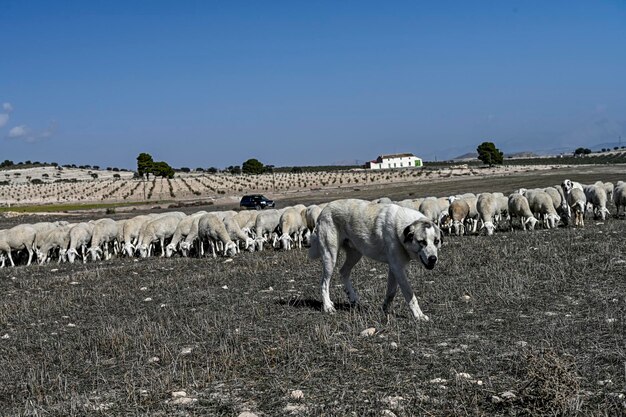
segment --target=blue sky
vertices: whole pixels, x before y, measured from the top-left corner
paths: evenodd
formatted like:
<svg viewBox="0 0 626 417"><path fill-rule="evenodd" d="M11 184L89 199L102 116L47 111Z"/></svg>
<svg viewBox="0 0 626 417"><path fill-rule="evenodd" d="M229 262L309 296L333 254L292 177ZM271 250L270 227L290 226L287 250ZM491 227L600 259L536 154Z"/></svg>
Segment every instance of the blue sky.
<svg viewBox="0 0 626 417"><path fill-rule="evenodd" d="M253 157L276 166L328 164L339 161L370 160L383 153L413 152L427 160L450 158L473 150L483 140L491 140L505 152L580 147L626 139L626 3L622 1L436 1L326 1L175 1L2 1L0 5L0 34L3 44L0 66L0 159L49 161L135 168L137 153L146 152L177 167L227 167Z"/></svg>

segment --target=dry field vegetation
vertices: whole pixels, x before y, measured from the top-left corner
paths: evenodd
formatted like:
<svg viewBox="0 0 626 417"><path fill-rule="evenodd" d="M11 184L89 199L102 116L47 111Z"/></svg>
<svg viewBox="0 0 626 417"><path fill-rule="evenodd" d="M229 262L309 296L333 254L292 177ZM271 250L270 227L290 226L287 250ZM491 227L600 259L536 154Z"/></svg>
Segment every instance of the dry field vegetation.
<svg viewBox="0 0 626 417"><path fill-rule="evenodd" d="M339 308L335 316L320 313L319 280L321 273L320 262L308 260L304 250L241 253L231 261L220 259L116 259L107 262L4 268L0 272L0 413L9 416L32 415L62 416L99 415L235 416L247 410L259 416L570 415L624 415L626 409L626 220L610 218L603 225L588 219L585 229L564 228L529 232L502 230L493 236L446 237L437 267L429 272L414 262L409 274L422 308L432 321L416 324L400 294L389 318L380 311L386 285L386 266L365 259L354 270L354 281L363 303L358 307L348 306L337 275L331 284L331 297ZM566 177L583 182L610 181L626 178L625 167L590 167L583 171L555 170L492 178L462 178L410 186L360 189L336 194L323 192L282 201L282 205L352 196L367 198L386 196L396 199L471 191L509 191L514 188L554 185ZM367 328L375 329L369 337L360 335Z"/></svg>

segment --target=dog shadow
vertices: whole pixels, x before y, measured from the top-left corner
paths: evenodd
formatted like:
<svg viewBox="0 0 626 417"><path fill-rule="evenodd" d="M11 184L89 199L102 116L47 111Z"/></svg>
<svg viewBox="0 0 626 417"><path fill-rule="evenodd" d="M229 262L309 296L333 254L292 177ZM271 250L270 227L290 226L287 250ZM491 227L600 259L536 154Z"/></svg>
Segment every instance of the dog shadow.
<svg viewBox="0 0 626 417"><path fill-rule="evenodd" d="M297 309L308 309L322 312L323 305L321 301L314 299L297 297L293 297L289 299L281 299L276 301L277 305L285 306ZM334 304L336 311L350 311L359 310L363 309L363 306L359 304L352 304L348 302L335 302Z"/></svg>

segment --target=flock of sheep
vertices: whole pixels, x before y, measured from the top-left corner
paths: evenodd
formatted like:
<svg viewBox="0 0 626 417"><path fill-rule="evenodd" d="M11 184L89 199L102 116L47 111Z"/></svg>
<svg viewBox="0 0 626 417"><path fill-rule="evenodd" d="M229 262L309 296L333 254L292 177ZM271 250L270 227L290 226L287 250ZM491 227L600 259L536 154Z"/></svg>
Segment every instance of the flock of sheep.
<svg viewBox="0 0 626 417"><path fill-rule="evenodd" d="M0 265L4 267L7 259L14 266L12 251L28 251L27 265L31 264L34 255L41 265L55 258L60 262L75 262L79 257L82 262L108 260L113 256L150 257L158 250L160 256L170 257L177 253L183 256L204 256L207 251L214 257L218 255L233 256L241 250L260 251L266 246L288 250L306 244L324 204L307 206L297 205L285 208L260 211L238 211L197 212L190 215L180 212L141 215L125 220L101 219L73 224L65 222L43 222L32 224L22 224L6 230L0 230ZM617 217L626 205L626 183L620 181L616 184L597 182L588 186L566 179L561 185L539 189L520 189L507 196L500 193L465 194L447 197L431 197L399 201L394 204L418 210L448 233L457 235L484 232L491 236L498 227L513 227L513 219L518 219L521 229L534 229L538 224L546 228L555 228L561 222L583 227L585 214L591 212L595 218L604 220L609 212L607 205L610 200L614 202ZM393 203L389 198L382 198L371 202L375 204Z"/></svg>

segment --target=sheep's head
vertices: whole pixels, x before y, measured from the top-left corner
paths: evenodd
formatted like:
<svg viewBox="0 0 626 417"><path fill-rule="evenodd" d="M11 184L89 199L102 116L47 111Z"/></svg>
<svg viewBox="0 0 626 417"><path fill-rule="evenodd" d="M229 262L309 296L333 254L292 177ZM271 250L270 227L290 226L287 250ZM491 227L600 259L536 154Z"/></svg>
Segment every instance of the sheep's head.
<svg viewBox="0 0 626 417"><path fill-rule="evenodd" d="M181 253L184 257L187 257L190 251L191 247L191 243L186 241L182 241L179 246Z"/></svg>
<svg viewBox="0 0 626 417"><path fill-rule="evenodd" d="M486 229L486 234L489 236L493 235L493 234L495 230L495 226L493 222L489 221L488 222L484 222L480 229Z"/></svg>
<svg viewBox="0 0 626 417"><path fill-rule="evenodd" d="M125 243L123 247L123 251L127 256L132 257L134 254L136 249L134 245L132 245L132 243L128 242L130 243Z"/></svg>
<svg viewBox="0 0 626 417"><path fill-rule="evenodd" d="M529 226L531 230L534 230L537 220L535 217L529 217L529 218L525 220L524 224Z"/></svg>
<svg viewBox="0 0 626 417"><path fill-rule="evenodd" d="M67 251L68 261L71 263L73 263L78 255L78 253L76 249L75 248L71 248Z"/></svg>
<svg viewBox="0 0 626 417"><path fill-rule="evenodd" d="M262 251L265 243L267 242L267 238L260 236L255 239L256 245L258 251Z"/></svg>
<svg viewBox="0 0 626 417"><path fill-rule="evenodd" d="M254 252L255 248L255 240L251 238L246 238L245 245L245 249L251 252Z"/></svg>
<svg viewBox="0 0 626 417"><path fill-rule="evenodd" d="M279 239L281 246L286 250L291 250L291 247L294 241L293 240L290 235L286 234L282 234Z"/></svg>
<svg viewBox="0 0 626 417"><path fill-rule="evenodd" d="M165 249L165 254L168 258L172 256L175 251L176 253L176 245L175 245L172 243L171 243L167 245Z"/></svg>
<svg viewBox="0 0 626 417"><path fill-rule="evenodd" d="M235 243L231 241L229 242L227 242L224 247L224 255L227 256L233 257L234 256L237 254L237 247Z"/></svg>
<svg viewBox="0 0 626 417"><path fill-rule="evenodd" d="M138 246L136 250L138 251L141 258L146 258L148 255L148 245L146 244L142 244Z"/></svg>
<svg viewBox="0 0 626 417"><path fill-rule="evenodd" d="M91 254L91 257L92 261L96 261L101 259L101 257L102 251L100 247L91 247L86 251Z"/></svg>

